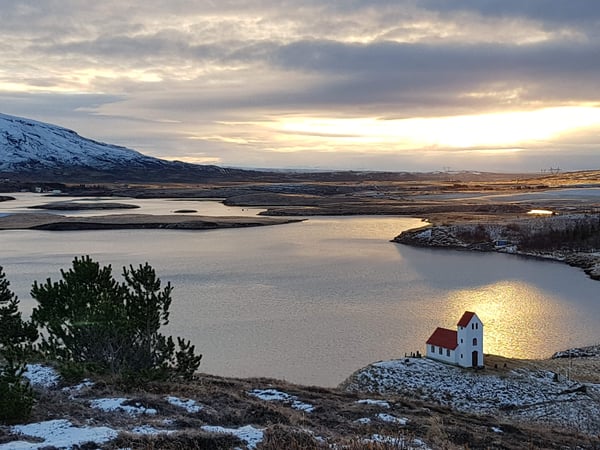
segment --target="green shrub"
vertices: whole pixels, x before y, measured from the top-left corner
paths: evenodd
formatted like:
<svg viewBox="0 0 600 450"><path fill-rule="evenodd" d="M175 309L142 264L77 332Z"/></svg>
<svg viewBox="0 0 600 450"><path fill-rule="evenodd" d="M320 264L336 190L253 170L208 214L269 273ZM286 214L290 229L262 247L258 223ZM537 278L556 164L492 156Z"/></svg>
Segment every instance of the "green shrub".
<svg viewBox="0 0 600 450"><path fill-rule="evenodd" d="M10 284L6 278L2 267L0 265L0 422L8 422L25 419L29 416L33 403L33 393L28 383L22 377L26 359L32 351L32 345L38 335L35 325L22 319L21 314L18 310L19 301L17 297L9 288Z"/></svg>
<svg viewBox="0 0 600 450"><path fill-rule="evenodd" d="M89 256L74 259L71 269L67 271L61 270L62 279L56 283L48 279L41 285L35 282L32 288L31 295L38 303L32 314L32 319L45 331L39 348L46 356L71 365L69 371L74 372L73 364L96 368L100 371L115 375L132 375L153 378L164 378L170 376L179 376L190 378L199 365L201 357L194 354L194 346L178 337L178 352L172 337L166 337L159 332L160 326L168 324L172 288L169 282L163 289L153 268L148 264L123 269L124 281L120 283L113 278L111 265L102 267Z"/></svg>
<svg viewBox="0 0 600 450"><path fill-rule="evenodd" d="M17 422L27 419L30 415L34 400L33 392L29 384L23 379L21 370L13 368L4 368L0 374L0 422L7 423Z"/></svg>

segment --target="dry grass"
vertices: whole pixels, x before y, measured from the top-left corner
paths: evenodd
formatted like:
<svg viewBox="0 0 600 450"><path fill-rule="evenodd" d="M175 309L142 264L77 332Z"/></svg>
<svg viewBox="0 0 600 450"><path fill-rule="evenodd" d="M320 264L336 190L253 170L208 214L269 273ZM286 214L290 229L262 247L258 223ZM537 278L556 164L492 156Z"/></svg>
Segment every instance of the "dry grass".
<svg viewBox="0 0 600 450"><path fill-rule="evenodd" d="M171 383L155 382L135 387L116 384L109 380L98 380L93 387L82 390L70 401L69 394L58 389L40 392L32 421L68 418L75 424L102 425L129 431L135 426L149 425L159 429L180 430L169 435L142 436L124 432L117 439L104 447L112 450L119 448L152 449L226 449L240 447L240 442L236 438L226 435L201 432L203 425L219 425L232 428L250 425L264 430L264 439L258 448L263 450L286 449L294 450L328 448L329 444L341 449L357 450L362 449L382 450L406 448L417 439L434 449L502 449L537 448L541 449L598 448L600 441L596 438L582 435L570 430L505 422L493 417L459 413L448 408L401 396L386 396L390 408L357 402L362 396L339 389L300 386L269 379L235 379L202 374L191 383ZM89 408L89 400L104 397L125 397L159 412L155 415L129 415L119 411L107 412ZM293 409L290 404L262 400L247 393L253 389L277 389L314 406L314 412L308 413ZM198 413L191 413L166 401L166 395L195 400L204 407ZM502 365L489 371L497 374L528 362L489 356L488 363L496 361ZM380 412L407 419L407 424L403 426L378 419ZM0 427L0 442L9 440ZM380 436L383 442L374 441L373 436ZM357 421L368 417L371 422ZM501 428L502 434L493 430Z"/></svg>
<svg viewBox="0 0 600 450"><path fill-rule="evenodd" d="M538 369L546 370L554 372L562 376L569 376L572 380L583 383L600 383L600 357L574 358L564 358L537 360L506 358L496 355L485 355L486 367L486 373L492 373L501 375L515 368Z"/></svg>
<svg viewBox="0 0 600 450"><path fill-rule="evenodd" d="M243 443L237 438L231 435L224 434L206 433L195 431L188 431L170 434L164 434L152 436L143 436L127 433L121 433L116 440L110 443L106 448L112 450L127 448L139 450L180 450L184 449L195 450L225 450L235 448L243 448Z"/></svg>

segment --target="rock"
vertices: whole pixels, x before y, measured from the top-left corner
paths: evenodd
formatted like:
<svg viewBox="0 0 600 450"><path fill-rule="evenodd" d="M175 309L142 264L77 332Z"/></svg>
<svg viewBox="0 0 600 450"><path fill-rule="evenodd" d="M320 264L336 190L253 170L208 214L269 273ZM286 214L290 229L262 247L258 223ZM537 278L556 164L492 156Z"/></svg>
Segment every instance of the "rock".
<svg viewBox="0 0 600 450"><path fill-rule="evenodd" d="M429 227L425 229L422 228L413 230L408 230L403 232L392 241L396 242L416 246L455 248L467 248L467 244L454 236L454 235L449 228L442 226L437 226L435 227Z"/></svg>
<svg viewBox="0 0 600 450"><path fill-rule="evenodd" d="M596 346L591 346L587 347L575 348L567 350L554 353L551 358L553 359L564 358L571 358L594 357L600 357L600 345Z"/></svg>

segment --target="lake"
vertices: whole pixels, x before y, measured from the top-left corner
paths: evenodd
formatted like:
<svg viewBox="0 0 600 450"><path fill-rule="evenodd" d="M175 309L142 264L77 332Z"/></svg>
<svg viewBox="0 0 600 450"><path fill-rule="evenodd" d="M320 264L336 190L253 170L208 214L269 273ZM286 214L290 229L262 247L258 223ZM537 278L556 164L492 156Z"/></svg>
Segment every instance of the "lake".
<svg viewBox="0 0 600 450"><path fill-rule="evenodd" d="M545 357L560 349L598 343L600 318L599 283L586 277L582 271L561 264L508 255L413 248L388 242L401 231L421 225L420 219L397 217L311 217L306 222L266 227L203 231L147 230L81 231L0 231L0 261L27 316L34 305L28 294L33 280L58 279L60 269L69 267L74 257L85 254L113 267L118 276L123 265L150 262L164 282L171 281L174 287L171 321L165 332L190 339L204 356L201 371L228 376L260 376L280 378L296 383L335 386L356 370L374 361L401 357L415 350L424 351L424 342L437 326L454 327L464 310L475 310L485 325L484 352L524 358ZM197 209L199 214L224 215L256 214L256 210L226 207L217 202L119 199L102 200L140 204L144 208L125 212L169 213L179 209ZM23 206L57 200L21 193L17 201L0 203L0 213L11 213Z"/></svg>

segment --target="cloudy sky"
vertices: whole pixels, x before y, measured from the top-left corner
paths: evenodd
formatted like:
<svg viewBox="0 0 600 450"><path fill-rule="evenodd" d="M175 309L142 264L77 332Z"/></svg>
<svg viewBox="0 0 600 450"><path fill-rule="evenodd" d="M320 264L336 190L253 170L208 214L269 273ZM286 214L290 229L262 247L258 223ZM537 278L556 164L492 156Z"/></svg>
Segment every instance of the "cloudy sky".
<svg viewBox="0 0 600 450"><path fill-rule="evenodd" d="M554 167L569 170L600 168L600 2L596 0L200 0L89 1L83 0L0 0L0 112L46 121L74 129L83 136L122 145L162 158L240 167L394 170L444 170L537 171Z"/></svg>

